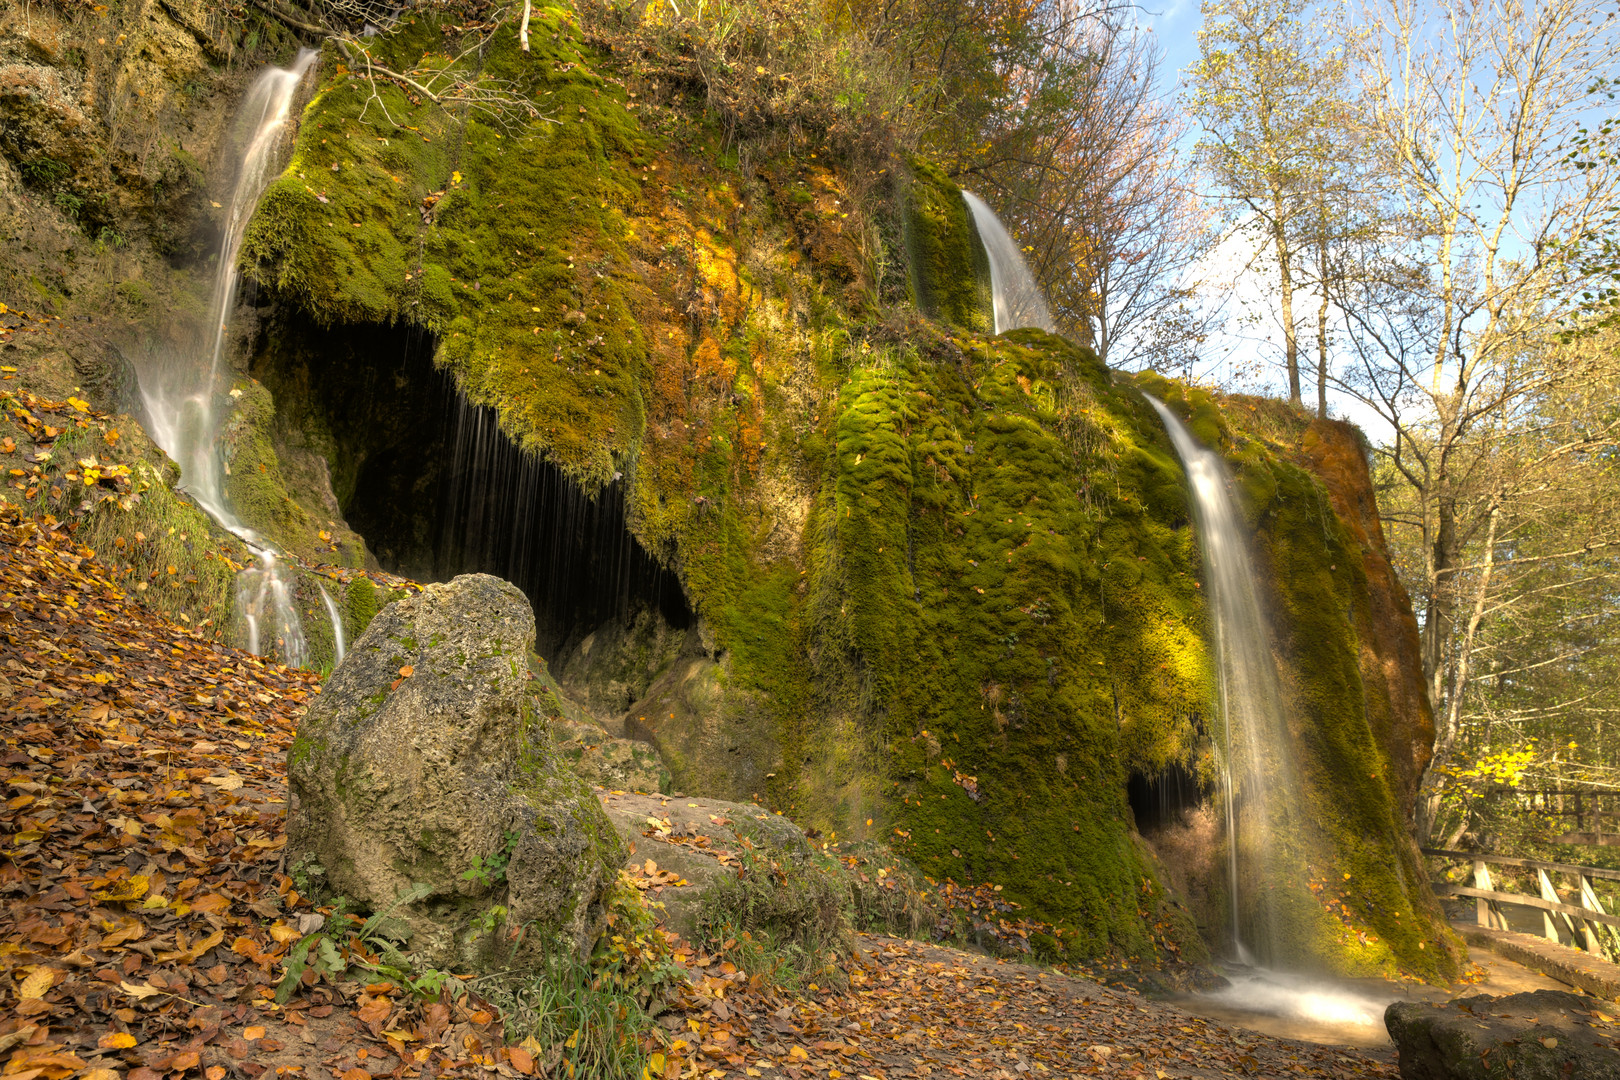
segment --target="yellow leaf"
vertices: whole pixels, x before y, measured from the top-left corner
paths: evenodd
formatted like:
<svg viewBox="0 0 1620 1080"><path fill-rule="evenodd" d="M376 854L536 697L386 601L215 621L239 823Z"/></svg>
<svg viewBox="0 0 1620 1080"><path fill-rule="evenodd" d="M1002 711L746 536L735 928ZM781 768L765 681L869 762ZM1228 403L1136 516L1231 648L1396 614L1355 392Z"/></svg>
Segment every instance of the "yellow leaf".
<svg viewBox="0 0 1620 1080"><path fill-rule="evenodd" d="M34 968L26 978L18 992L19 998L25 1000L43 998L44 994L54 985L58 972L48 967L40 966Z"/></svg>
<svg viewBox="0 0 1620 1080"><path fill-rule="evenodd" d="M459 171L455 171L452 173L451 182L452 186L460 184L462 180L462 175Z"/></svg>
<svg viewBox="0 0 1620 1080"><path fill-rule="evenodd" d="M386 1037L403 1042L419 1041L419 1036L406 1031L392 1030L381 1033Z"/></svg>
<svg viewBox="0 0 1620 1080"><path fill-rule="evenodd" d="M298 931L280 921L271 926L269 931L272 938L279 943L288 943L298 940L301 936Z"/></svg>
<svg viewBox="0 0 1620 1080"><path fill-rule="evenodd" d="M123 991L131 996L141 1000L165 993L154 986L135 984L123 980L119 985Z"/></svg>
<svg viewBox="0 0 1620 1080"><path fill-rule="evenodd" d="M96 899L105 902L132 902L140 900L146 896L150 888L150 878L146 875L135 875L113 884L110 889L94 893Z"/></svg>
<svg viewBox="0 0 1620 1080"><path fill-rule="evenodd" d="M111 1032L100 1036L97 1045L99 1049L125 1049L137 1045L137 1040L133 1035L122 1032Z"/></svg>

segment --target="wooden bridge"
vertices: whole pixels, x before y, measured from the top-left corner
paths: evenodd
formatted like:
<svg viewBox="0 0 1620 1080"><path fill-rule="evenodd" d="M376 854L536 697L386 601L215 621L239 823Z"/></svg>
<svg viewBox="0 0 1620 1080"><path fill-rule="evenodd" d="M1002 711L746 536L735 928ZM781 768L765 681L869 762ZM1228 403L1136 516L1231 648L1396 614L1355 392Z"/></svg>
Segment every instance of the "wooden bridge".
<svg viewBox="0 0 1620 1080"><path fill-rule="evenodd" d="M1604 790L1516 789L1513 794L1518 798L1531 800L1533 813L1553 820L1567 831L1559 835L1546 837L1548 843L1587 846L1620 846L1620 790Z"/></svg>
<svg viewBox="0 0 1620 1080"><path fill-rule="evenodd" d="M1436 895L1474 898L1476 925L1453 923L1470 945L1486 949L1563 982L1605 998L1620 999L1620 966L1605 960L1605 953L1620 958L1620 918L1595 894L1592 881L1620 881L1618 870L1480 853L1423 848L1425 855L1469 862L1473 868L1473 886L1436 882L1433 887ZM1539 896L1498 890L1489 870L1492 865L1535 871ZM1516 931L1510 924L1504 904L1540 913L1541 934L1536 936ZM1560 894L1549 875L1563 875L1568 898Z"/></svg>
<svg viewBox="0 0 1620 1080"><path fill-rule="evenodd" d="M1438 882L1433 885L1436 895L1476 898L1476 922L1482 927L1511 930L1501 904L1510 904L1541 911L1543 936L1556 943L1566 938L1594 955L1603 955L1602 941L1606 937L1615 951L1620 955L1620 917L1610 912L1592 888L1592 880L1620 880L1619 870L1471 852L1424 848L1425 855L1472 862L1474 884L1470 886ZM1488 866L1495 865L1535 870L1540 895L1498 891L1495 887ZM1566 875L1570 902L1560 895L1549 877L1549 873Z"/></svg>

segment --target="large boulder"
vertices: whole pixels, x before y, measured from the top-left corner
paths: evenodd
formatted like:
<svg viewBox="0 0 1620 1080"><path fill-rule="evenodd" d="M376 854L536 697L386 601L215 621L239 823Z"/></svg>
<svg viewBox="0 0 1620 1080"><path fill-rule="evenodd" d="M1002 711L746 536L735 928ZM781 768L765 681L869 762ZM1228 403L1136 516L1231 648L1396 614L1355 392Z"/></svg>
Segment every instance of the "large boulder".
<svg viewBox="0 0 1620 1080"><path fill-rule="evenodd" d="M1501 997L1475 996L1440 1004L1399 1001L1389 1005L1385 1015L1386 1026L1398 1049L1401 1077L1410 1080L1620 1080L1620 1030L1615 1003L1561 991L1543 990Z"/></svg>
<svg viewBox="0 0 1620 1080"><path fill-rule="evenodd" d="M517 587L488 575L465 575L383 608L351 650L303 719L288 761L295 802L288 823L291 864L323 874L328 889L372 910L384 910L410 895L394 912L411 930L408 950L433 965L528 966L553 950L588 948L601 898L625 859L624 849L591 789L559 761L542 713L535 706L528 660L536 637L532 609Z"/></svg>

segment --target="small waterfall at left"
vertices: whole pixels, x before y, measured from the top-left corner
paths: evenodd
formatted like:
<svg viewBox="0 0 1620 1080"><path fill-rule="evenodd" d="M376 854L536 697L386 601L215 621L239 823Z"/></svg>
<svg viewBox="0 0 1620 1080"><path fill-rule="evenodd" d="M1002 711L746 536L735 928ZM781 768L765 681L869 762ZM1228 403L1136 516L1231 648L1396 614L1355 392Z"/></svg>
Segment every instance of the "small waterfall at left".
<svg viewBox="0 0 1620 1080"><path fill-rule="evenodd" d="M991 271L995 334L1000 334L1016 328L1032 327L1056 334L1056 328L1041 286L1029 268L1021 249L989 206L974 193L964 190L962 196L967 205L987 254Z"/></svg>
<svg viewBox="0 0 1620 1080"><path fill-rule="evenodd" d="M226 466L217 441L234 402L222 378L222 365L238 283L237 260L253 209L274 175L274 161L288 123L297 87L319 54L304 49L290 68L269 68L255 80L244 101L240 122L246 136L235 185L226 216L209 309L209 321L194 350L150 360L138 367L137 376L149 434L181 467L181 486L211 518L244 542L257 561L237 576L236 616L241 619L248 649L256 654L277 656L284 664L306 666L310 652L295 603L291 573L272 545L238 518L225 493Z"/></svg>

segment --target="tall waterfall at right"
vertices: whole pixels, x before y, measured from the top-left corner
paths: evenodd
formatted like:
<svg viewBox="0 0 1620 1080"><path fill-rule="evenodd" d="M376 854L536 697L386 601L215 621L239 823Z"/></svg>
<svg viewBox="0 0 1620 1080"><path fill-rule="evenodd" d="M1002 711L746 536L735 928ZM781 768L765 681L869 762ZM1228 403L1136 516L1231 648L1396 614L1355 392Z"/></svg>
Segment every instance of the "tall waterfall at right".
<svg viewBox="0 0 1620 1080"><path fill-rule="evenodd" d="M1204 569L1218 677L1220 720L1215 736L1221 772L1221 809L1225 820L1233 944L1237 959L1248 964L1276 961L1281 906L1275 893L1291 862L1279 848L1290 816L1301 809L1290 738L1272 647L1273 633L1257 591L1257 576L1249 548L1248 532L1232 493L1232 478L1222 458L1200 443L1166 406L1150 396L1148 400L1161 418L1186 471Z"/></svg>

